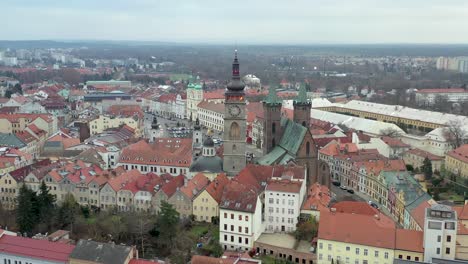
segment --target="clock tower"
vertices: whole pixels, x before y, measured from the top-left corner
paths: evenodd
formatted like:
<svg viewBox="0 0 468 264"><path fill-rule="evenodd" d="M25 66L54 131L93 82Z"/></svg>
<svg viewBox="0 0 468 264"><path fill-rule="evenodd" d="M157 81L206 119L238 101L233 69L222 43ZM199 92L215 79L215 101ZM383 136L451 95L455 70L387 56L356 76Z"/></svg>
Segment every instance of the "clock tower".
<svg viewBox="0 0 468 264"><path fill-rule="evenodd" d="M245 154L246 142L246 107L244 90L245 84L240 80L239 65L236 49L234 61L232 65L232 77L225 93L225 106L224 129L224 153L223 170L230 176L236 176L246 165L246 158Z"/></svg>

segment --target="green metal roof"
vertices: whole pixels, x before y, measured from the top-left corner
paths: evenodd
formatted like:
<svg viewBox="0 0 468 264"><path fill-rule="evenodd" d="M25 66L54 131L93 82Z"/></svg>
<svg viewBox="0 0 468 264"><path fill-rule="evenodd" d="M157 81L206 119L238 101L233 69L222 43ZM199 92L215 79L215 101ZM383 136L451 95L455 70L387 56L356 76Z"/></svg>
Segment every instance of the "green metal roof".
<svg viewBox="0 0 468 264"><path fill-rule="evenodd" d="M195 89L199 90L197 89L202 89L202 85L198 83L189 83L187 87L189 89Z"/></svg>
<svg viewBox="0 0 468 264"><path fill-rule="evenodd" d="M395 187L396 193L403 192L405 201L405 207L411 204L417 200L422 196L426 196L427 194L421 187L417 181L406 171L402 172L403 171L383 171L379 174L383 177L388 188Z"/></svg>
<svg viewBox="0 0 468 264"><path fill-rule="evenodd" d="M286 165L290 160L294 160L294 157L292 155L288 154L284 155L282 159L277 163L281 165Z"/></svg>
<svg viewBox="0 0 468 264"><path fill-rule="evenodd" d="M296 102L301 103L307 103L308 101L306 89L304 84L301 84L300 86L298 95L296 99Z"/></svg>
<svg viewBox="0 0 468 264"><path fill-rule="evenodd" d="M19 139L15 134L9 133L0 133L0 146L7 147L18 148L22 148L26 146L26 144Z"/></svg>
<svg viewBox="0 0 468 264"><path fill-rule="evenodd" d="M278 146L276 146L272 151L258 160L258 163L262 165L268 165L277 164L277 162L282 156L286 154L286 151L282 148Z"/></svg>
<svg viewBox="0 0 468 264"><path fill-rule="evenodd" d="M303 126L297 123L290 121L288 121L284 130L284 132L280 142L279 145L283 148L289 153L293 155L297 153L307 131L307 129Z"/></svg>
<svg viewBox="0 0 468 264"><path fill-rule="evenodd" d="M273 85L270 85L269 90L269 92L266 98L265 102L268 104L280 104L281 102L277 96L276 89Z"/></svg>

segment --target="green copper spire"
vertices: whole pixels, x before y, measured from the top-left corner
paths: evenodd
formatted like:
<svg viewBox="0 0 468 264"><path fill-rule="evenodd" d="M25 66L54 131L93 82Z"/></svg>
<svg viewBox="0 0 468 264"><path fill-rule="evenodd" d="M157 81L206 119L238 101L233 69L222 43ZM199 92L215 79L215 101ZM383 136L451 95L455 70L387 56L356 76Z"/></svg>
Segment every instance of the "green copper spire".
<svg viewBox="0 0 468 264"><path fill-rule="evenodd" d="M281 102L277 96L276 89L273 84L269 86L269 91L267 96L265 102L269 104L274 104L281 103Z"/></svg>
<svg viewBox="0 0 468 264"><path fill-rule="evenodd" d="M296 97L296 102L299 103L308 103L308 101L306 89L304 84L301 84L299 90L297 98Z"/></svg>

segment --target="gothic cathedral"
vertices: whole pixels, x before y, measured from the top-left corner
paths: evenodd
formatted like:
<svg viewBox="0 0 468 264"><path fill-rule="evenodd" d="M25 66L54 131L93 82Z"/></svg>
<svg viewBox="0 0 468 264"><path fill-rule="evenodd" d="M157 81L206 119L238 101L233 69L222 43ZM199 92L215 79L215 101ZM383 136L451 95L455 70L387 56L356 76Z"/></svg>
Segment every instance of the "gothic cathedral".
<svg viewBox="0 0 468 264"><path fill-rule="evenodd" d="M246 110L246 106L244 90L245 84L240 80L239 65L236 50L234 61L232 65L232 77L225 93L225 107L224 130L224 153L223 170L230 176L236 176L246 165L246 141Z"/></svg>

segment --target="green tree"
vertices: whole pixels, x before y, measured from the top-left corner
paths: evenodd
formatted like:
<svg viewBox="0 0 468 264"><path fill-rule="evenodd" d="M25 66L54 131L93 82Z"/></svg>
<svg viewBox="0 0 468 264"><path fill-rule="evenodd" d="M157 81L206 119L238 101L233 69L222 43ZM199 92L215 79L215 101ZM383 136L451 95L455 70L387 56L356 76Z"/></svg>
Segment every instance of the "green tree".
<svg viewBox="0 0 468 264"><path fill-rule="evenodd" d="M295 232L295 235L296 239L301 240L305 240L310 241L315 237L317 236L318 228L318 223L315 218L316 217L313 217L306 221L300 222L297 224L297 228Z"/></svg>
<svg viewBox="0 0 468 264"><path fill-rule="evenodd" d="M49 192L49 188L46 185L44 181L43 181L40 186L40 191L37 196L38 204L40 208L41 214L40 213L41 220L50 213L50 210L52 210L56 201L56 199L55 195L54 195Z"/></svg>
<svg viewBox="0 0 468 264"><path fill-rule="evenodd" d="M30 234L33 230L36 225L37 221L37 201L36 194L25 185L22 185L19 191L18 197L17 212L16 221L20 232Z"/></svg>
<svg viewBox="0 0 468 264"><path fill-rule="evenodd" d="M65 196L65 198L58 211L57 220L58 222L61 226L61 228L64 228L70 225L73 225L76 219L76 215L77 215L79 210L79 206L75 200L73 195L69 193Z"/></svg>
<svg viewBox="0 0 468 264"><path fill-rule="evenodd" d="M156 223L154 227L149 233L155 238L155 245L158 249L160 254L165 255L170 255L172 247L174 246L174 242L177 236L179 225L179 214L173 207L173 206L165 201L162 201L160 211L156 218Z"/></svg>
<svg viewBox="0 0 468 264"><path fill-rule="evenodd" d="M426 181L427 180L430 180L432 177L433 173L432 164L430 160L426 157L423 162L422 168L421 169L425 176Z"/></svg>

